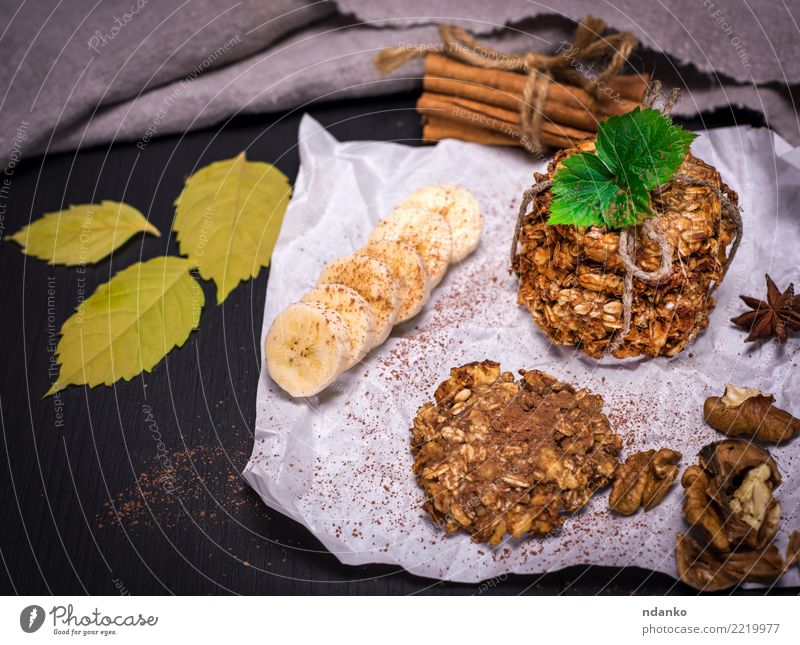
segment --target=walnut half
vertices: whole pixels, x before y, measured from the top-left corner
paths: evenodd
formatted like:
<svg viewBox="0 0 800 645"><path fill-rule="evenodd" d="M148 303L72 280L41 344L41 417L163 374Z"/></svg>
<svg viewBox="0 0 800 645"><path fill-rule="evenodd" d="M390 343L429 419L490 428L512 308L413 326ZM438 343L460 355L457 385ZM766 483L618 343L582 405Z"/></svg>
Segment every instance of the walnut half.
<svg viewBox="0 0 800 645"><path fill-rule="evenodd" d="M704 404L704 413L707 423L712 427L729 436L746 436L768 443L778 444L792 439L800 430L800 420L774 405L775 400L773 396L754 389L740 387L728 384L722 397L708 397Z"/></svg>
<svg viewBox="0 0 800 645"><path fill-rule="evenodd" d="M633 515L641 505L646 512L660 503L677 476L678 472L677 464L682 457L681 453L663 447L657 451L652 449L633 454L617 468L609 502L611 509L624 515Z"/></svg>

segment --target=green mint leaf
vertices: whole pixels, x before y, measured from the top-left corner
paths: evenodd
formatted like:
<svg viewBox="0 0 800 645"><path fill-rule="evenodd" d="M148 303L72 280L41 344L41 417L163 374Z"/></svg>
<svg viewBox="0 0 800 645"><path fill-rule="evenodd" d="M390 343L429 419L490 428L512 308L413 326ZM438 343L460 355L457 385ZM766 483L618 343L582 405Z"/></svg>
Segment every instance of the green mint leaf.
<svg viewBox="0 0 800 645"><path fill-rule="evenodd" d="M652 215L649 192L670 179L680 166L695 135L672 123L670 119L655 110L637 108L627 114L610 118L600 124L596 144L596 154L584 152L569 156L553 177L551 213L547 223L580 226L605 225L614 230L641 223L647 217Z"/></svg>
<svg viewBox="0 0 800 645"><path fill-rule="evenodd" d="M603 214L610 204L618 190L611 172L595 154L584 152L570 156L564 160L562 167L555 173L551 189L554 197L551 204L548 224L564 224L578 226L604 225Z"/></svg>
<svg viewBox="0 0 800 645"><path fill-rule="evenodd" d="M611 117L599 125L596 145L597 155L614 174L623 186L633 181L632 177L638 178L649 191L669 180L681 164L690 145L696 136L680 127L673 124L670 119L656 110L637 108L624 115Z"/></svg>

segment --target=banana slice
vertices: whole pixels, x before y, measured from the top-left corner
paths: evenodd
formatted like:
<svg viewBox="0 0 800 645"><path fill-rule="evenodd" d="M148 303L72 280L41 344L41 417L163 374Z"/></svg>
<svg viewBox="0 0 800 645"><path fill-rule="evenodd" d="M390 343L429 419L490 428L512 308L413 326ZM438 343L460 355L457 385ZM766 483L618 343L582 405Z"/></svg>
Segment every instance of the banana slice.
<svg viewBox="0 0 800 645"><path fill-rule="evenodd" d="M451 262L455 263L464 259L476 249L480 241L483 225L483 220L478 202L470 192L461 187L449 185L432 185L414 191L399 204L397 208L414 207L421 207L431 212L435 212L444 216L450 226L452 238Z"/></svg>
<svg viewBox="0 0 800 645"><path fill-rule="evenodd" d="M403 322L415 316L429 299L431 290L430 281L426 268L420 256L412 246L404 242L385 240L372 243L356 253L373 257L386 263L399 283L399 291L400 305L397 318L397 323Z"/></svg>
<svg viewBox="0 0 800 645"><path fill-rule="evenodd" d="M379 222L369 239L369 245L386 240L402 241L410 244L420 255L428 273L432 288L440 283L451 260L452 241L450 229L444 216L420 207L395 208L390 215Z"/></svg>
<svg viewBox="0 0 800 645"><path fill-rule="evenodd" d="M331 384L344 369L350 359L350 342L347 325L339 314L318 303L297 303L289 306L275 318L265 340L265 353L269 374L280 387L294 397L307 397L316 394Z"/></svg>
<svg viewBox="0 0 800 645"><path fill-rule="evenodd" d="M376 322L375 345L383 344L396 320L399 309L399 286L390 269L383 261L364 255L352 255L330 262L322 271L316 286L329 283L343 284L353 289L366 299L372 309Z"/></svg>
<svg viewBox="0 0 800 645"><path fill-rule="evenodd" d="M366 354L375 344L375 335L377 324L374 314L367 300L352 288L342 284L331 283L322 285L313 289L302 298L300 302L316 302L338 313L348 327L350 346L350 359L344 369L348 369L363 359Z"/></svg>

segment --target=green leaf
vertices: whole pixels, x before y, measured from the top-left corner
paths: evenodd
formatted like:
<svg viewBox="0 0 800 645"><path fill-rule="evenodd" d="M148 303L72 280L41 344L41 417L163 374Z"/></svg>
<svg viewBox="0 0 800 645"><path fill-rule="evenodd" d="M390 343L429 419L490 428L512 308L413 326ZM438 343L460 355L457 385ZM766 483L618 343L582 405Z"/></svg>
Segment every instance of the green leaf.
<svg viewBox="0 0 800 645"><path fill-rule="evenodd" d="M548 223L580 226L605 225L614 230L637 224L652 214L649 192L670 179L680 166L695 135L677 126L656 110L637 108L624 115L612 117L600 124L596 144L596 154L584 152L568 157L553 177L551 213Z"/></svg>
<svg viewBox="0 0 800 645"><path fill-rule="evenodd" d="M669 180L681 164L691 143L696 135L674 124L657 110L636 108L625 115L611 117L599 125L596 147L597 155L615 175L623 186L637 179L650 191Z"/></svg>
<svg viewBox="0 0 800 645"><path fill-rule="evenodd" d="M197 328L204 303L204 295L200 284L190 276L190 263L187 259L174 257L159 257L148 261L137 263L121 271L95 291L61 327L61 337L56 350L60 367L58 379L45 396L53 394L70 385L110 385L120 379L129 380L143 371L149 371L171 350L184 344L192 330Z"/></svg>
<svg viewBox="0 0 800 645"><path fill-rule="evenodd" d="M105 200L98 204L74 205L65 210L48 213L8 238L20 244L24 253L54 264L73 265L93 264L106 257L137 233L148 232L160 238L160 233L138 210L127 204Z"/></svg>
<svg viewBox="0 0 800 645"><path fill-rule="evenodd" d="M291 187L286 176L271 164L247 161L244 151L235 158L216 162L199 170L188 179L182 192L175 201L176 213L173 226L181 254L187 256L203 278L215 282L217 290L217 302L221 303L240 282L257 276L261 268L268 266L291 194Z"/></svg>
<svg viewBox="0 0 800 645"><path fill-rule="evenodd" d="M578 226L603 225L602 215L609 205L618 189L613 181L614 177L598 157L592 153L584 152L565 158L562 167L555 173L552 189L554 197L551 206L548 224L568 224Z"/></svg>

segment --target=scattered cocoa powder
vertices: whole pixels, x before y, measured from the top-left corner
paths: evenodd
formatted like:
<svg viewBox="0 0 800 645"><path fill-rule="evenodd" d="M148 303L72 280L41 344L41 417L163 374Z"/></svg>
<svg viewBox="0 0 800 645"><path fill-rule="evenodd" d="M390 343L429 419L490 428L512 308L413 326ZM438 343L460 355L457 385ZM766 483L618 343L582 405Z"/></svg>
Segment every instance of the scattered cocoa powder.
<svg viewBox="0 0 800 645"><path fill-rule="evenodd" d="M253 507L267 510L253 494L233 464L244 461L243 454L231 455L218 446L207 447L199 445L169 454L169 461L158 459L151 469L140 472L134 485L118 493L103 504L103 509L96 517L96 527L101 529L121 523L127 527L156 526L171 528L187 525L192 522L225 521L242 509Z"/></svg>

